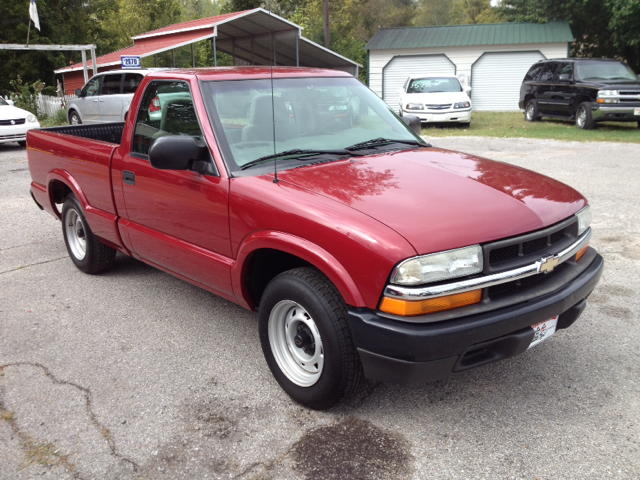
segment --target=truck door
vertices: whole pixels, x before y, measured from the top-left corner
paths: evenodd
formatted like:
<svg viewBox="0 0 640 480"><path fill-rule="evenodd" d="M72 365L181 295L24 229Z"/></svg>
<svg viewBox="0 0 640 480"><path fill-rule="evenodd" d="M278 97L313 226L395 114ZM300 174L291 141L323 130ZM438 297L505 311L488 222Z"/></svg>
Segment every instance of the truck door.
<svg viewBox="0 0 640 480"><path fill-rule="evenodd" d="M101 93L99 97L100 113L100 122L105 123L122 121L122 114L124 99L122 92L122 73L116 74L108 74L104 75L102 84Z"/></svg>
<svg viewBox="0 0 640 480"><path fill-rule="evenodd" d="M158 137L169 135L188 135L204 141L200 122L207 121L206 117L199 119L194 107L189 85L186 81L152 81L147 85L135 118L135 126L132 142L122 142L131 148L123 157L123 191L128 221L124 222L134 252L146 261L229 296L233 295L230 281L231 253L228 214L228 180L216 174L205 175L192 171L157 170L148 161L148 150ZM163 104L158 100L165 97Z"/></svg>
<svg viewBox="0 0 640 480"><path fill-rule="evenodd" d="M573 73L573 65L570 61L565 63L561 63L556 75L557 78L554 87L554 95L553 97L556 102L557 113L569 117L573 114L572 109L573 104L576 93L576 88L574 84Z"/></svg>
<svg viewBox="0 0 640 480"><path fill-rule="evenodd" d="M552 98L554 85L553 84L554 75L558 67L558 63L554 62L546 62L540 76L538 90L538 105L540 113L553 114L557 113L555 104Z"/></svg>

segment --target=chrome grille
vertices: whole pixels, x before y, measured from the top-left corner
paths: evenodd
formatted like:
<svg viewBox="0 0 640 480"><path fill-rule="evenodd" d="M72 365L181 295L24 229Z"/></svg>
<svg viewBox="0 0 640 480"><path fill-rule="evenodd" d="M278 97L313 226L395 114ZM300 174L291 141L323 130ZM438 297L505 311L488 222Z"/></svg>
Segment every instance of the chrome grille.
<svg viewBox="0 0 640 480"><path fill-rule="evenodd" d="M425 108L431 110L442 110L451 108L451 105L453 104L440 104L436 105L425 105Z"/></svg>
<svg viewBox="0 0 640 480"><path fill-rule="evenodd" d="M0 120L0 125L3 126L21 125L25 123L25 119L23 118L21 119L14 119Z"/></svg>

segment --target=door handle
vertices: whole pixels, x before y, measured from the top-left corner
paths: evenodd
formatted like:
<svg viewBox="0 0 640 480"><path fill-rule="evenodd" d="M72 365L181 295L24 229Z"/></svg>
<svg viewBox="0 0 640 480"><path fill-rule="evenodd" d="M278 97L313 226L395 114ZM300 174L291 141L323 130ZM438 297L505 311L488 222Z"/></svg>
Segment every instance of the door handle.
<svg viewBox="0 0 640 480"><path fill-rule="evenodd" d="M98 99L94 99L93 102L96 103L98 102Z"/></svg>
<svg viewBox="0 0 640 480"><path fill-rule="evenodd" d="M131 185L135 185L135 173L133 172L124 170L123 173L123 179L124 183Z"/></svg>

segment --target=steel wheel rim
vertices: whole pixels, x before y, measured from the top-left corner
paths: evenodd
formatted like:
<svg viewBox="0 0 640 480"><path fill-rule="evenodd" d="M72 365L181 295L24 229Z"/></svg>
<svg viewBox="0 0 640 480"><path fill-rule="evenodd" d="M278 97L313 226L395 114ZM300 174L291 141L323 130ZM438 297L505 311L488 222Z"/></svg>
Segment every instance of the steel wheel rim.
<svg viewBox="0 0 640 480"><path fill-rule="evenodd" d="M317 383L323 373L324 359L324 350L320 334L316 325L310 314L301 306L292 300L283 300L276 304L271 311L268 326L268 333L271 350L280 369L290 381L301 387L309 387ZM296 337L300 334L301 330L311 337L313 341L313 346L300 347L296 345Z"/></svg>
<svg viewBox="0 0 640 480"><path fill-rule="evenodd" d="M71 117L71 123L72 125L76 125L79 124L79 119L77 115L78 114L72 114Z"/></svg>
<svg viewBox="0 0 640 480"><path fill-rule="evenodd" d="M527 120L531 121L533 118L533 105L529 104L526 109L526 116Z"/></svg>
<svg viewBox="0 0 640 480"><path fill-rule="evenodd" d="M579 109L577 117L577 122L579 127L583 128L586 122L586 111L583 107Z"/></svg>
<svg viewBox="0 0 640 480"><path fill-rule="evenodd" d="M81 217L76 210L72 208L67 211L65 218L65 231L69 247L74 257L79 260L83 260L86 255L86 233L84 224Z"/></svg>

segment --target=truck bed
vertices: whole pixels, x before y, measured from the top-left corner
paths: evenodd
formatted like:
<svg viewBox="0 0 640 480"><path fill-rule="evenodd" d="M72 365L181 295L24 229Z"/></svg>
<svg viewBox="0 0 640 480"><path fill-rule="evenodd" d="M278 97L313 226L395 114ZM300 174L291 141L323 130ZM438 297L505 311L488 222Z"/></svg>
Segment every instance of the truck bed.
<svg viewBox="0 0 640 480"><path fill-rule="evenodd" d="M125 123L123 122L115 122L113 123L109 123L97 125L72 125L40 129L40 130L90 139L112 143L120 145Z"/></svg>

